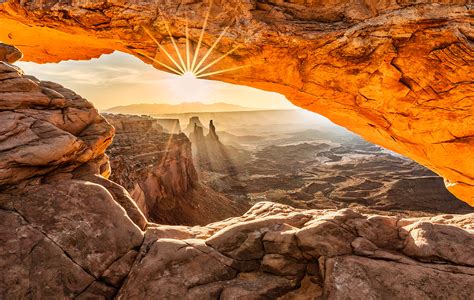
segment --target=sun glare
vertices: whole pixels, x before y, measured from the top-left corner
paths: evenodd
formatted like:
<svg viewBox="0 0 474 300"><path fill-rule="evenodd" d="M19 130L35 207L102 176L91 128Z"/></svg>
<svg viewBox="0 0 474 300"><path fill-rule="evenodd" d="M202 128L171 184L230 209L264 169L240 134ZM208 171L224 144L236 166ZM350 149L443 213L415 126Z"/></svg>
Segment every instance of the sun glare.
<svg viewBox="0 0 474 300"><path fill-rule="evenodd" d="M209 81L200 79L196 77L194 73L190 72L186 72L183 74L178 76L174 76L167 80L167 87L176 97L175 101L180 102L205 102L210 96L210 92Z"/></svg>
<svg viewBox="0 0 474 300"><path fill-rule="evenodd" d="M238 49L240 45L235 46L230 50L219 57L210 62L206 63L207 59L226 33L229 27L226 27L202 57L199 57L201 47L212 5L212 0L211 0L208 9L195 51L191 51L191 41L189 37L188 23L186 19L186 27L185 32L186 36L185 49L186 56L183 57L173 36L171 33L169 25L161 11L159 15L164 23L172 44L175 51L175 56L171 55L156 39L147 28L143 27L146 34L156 43L158 47L156 50L162 52L173 63L173 67L167 64L138 50L134 51L141 55L142 55L171 72L181 76L193 79L201 78L237 70L247 67L249 65L240 66L224 69L209 71L210 68L218 63L223 59Z"/></svg>
<svg viewBox="0 0 474 300"><path fill-rule="evenodd" d="M190 71L188 71L181 75L182 78L188 80L193 80L197 79L196 75L192 72Z"/></svg>

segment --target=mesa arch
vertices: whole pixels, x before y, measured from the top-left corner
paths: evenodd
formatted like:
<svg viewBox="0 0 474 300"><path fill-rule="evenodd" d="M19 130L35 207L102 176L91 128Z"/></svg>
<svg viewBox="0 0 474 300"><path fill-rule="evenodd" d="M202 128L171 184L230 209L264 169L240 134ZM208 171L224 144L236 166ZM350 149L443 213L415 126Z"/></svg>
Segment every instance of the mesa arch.
<svg viewBox="0 0 474 300"><path fill-rule="evenodd" d="M227 73L211 78L281 93L297 105L325 116L370 141L414 159L444 177L449 190L460 199L474 206L474 125L473 50L472 5L467 1L456 0L448 1L373 1L367 0L349 1L215 0L204 39L204 45L210 46L226 26L231 26L212 56L216 57L237 45L241 45L239 49L220 62L218 68L248 64L252 66L232 73ZM136 53L136 49L155 56L156 47L143 31L142 26L149 27L165 47L172 47L164 25L165 21L170 23L171 32L183 49L185 20L189 19L191 39L197 42L208 5L208 1L90 1L69 2L36 0L25 3L18 0L0 1L0 41L19 47L24 54L24 60L42 63L73 59L87 59L117 50L137 55L146 63L153 63ZM166 57L158 52L159 59L166 61Z"/></svg>

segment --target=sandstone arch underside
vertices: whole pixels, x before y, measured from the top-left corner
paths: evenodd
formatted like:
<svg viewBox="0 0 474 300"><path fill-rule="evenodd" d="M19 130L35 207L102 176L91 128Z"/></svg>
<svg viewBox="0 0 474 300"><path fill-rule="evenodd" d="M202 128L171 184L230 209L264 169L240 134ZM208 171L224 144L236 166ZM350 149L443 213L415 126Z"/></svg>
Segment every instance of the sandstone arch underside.
<svg viewBox="0 0 474 300"><path fill-rule="evenodd" d="M473 10L469 1L347 1L215 0L204 37L202 53L206 51L226 26L230 26L209 61L239 45L237 50L214 66L218 69L243 65L251 65L238 71L212 76L215 79L281 93L296 105L323 115L370 141L414 159L444 177L448 189L460 199L474 206L474 91ZM73 59L88 59L118 50L135 55L147 63L153 63L136 51L155 57L156 46L145 33L142 26L148 27L162 44L172 49L171 41L167 36L165 23L169 22L172 34L177 39L179 48L184 50L185 20L189 19L190 37L194 42L198 41L209 1L71 1L30 1L8 0L0 2L0 41L17 46L24 54L24 60L42 63ZM158 51L158 58L166 62L167 57Z"/></svg>

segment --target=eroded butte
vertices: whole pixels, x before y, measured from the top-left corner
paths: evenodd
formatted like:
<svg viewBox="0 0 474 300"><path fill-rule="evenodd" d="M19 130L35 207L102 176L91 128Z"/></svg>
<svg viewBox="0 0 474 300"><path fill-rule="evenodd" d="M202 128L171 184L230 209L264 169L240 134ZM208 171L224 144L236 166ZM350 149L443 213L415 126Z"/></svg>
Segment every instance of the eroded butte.
<svg viewBox="0 0 474 300"><path fill-rule="evenodd" d="M408 3L397 1L282 1L229 0L214 1L203 41L202 53L209 48L226 26L230 27L209 59L213 59L239 45L238 49L210 69L249 65L247 68L211 77L215 79L281 93L296 105L321 114L372 142L410 157L444 177L449 190L467 203L474 204L474 161L473 50L472 5L467 1L412 1ZM153 63L136 51L155 57L156 45L144 32L143 27L147 27L166 48L173 49L165 27L168 23L173 36L177 39L179 48L184 50L185 20L189 19L190 35L193 45L197 43L209 5L209 1L132 1L83 1L79 4L59 1L28 1L8 0L0 4L0 40L19 47L24 54L24 60L44 63L72 59L87 59L117 50L133 54L147 63ZM166 57L158 51L157 58L166 62Z"/></svg>

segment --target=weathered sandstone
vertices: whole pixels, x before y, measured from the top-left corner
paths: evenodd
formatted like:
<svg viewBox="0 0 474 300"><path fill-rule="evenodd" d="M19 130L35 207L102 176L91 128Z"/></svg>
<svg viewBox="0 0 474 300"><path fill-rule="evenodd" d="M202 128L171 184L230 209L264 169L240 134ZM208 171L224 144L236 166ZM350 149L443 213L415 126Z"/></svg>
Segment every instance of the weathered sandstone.
<svg viewBox="0 0 474 300"><path fill-rule="evenodd" d="M233 72L217 75L212 78L281 93L296 105L319 113L373 142L403 154L428 167L445 178L448 189L459 198L469 203L474 204L474 162L473 158L474 114L472 79L473 57L472 3L464 0L446 1L336 1L280 1L240 0L216 1L212 9L203 43L202 56L226 26L230 26L208 62L238 45L237 50L209 70L245 65L249 67ZM138 54L137 50L155 56L156 47L141 27L148 26L160 42L172 52L172 45L167 35L165 22L169 22L171 30L180 47L184 48L185 17L189 18L191 39L197 44L209 1L174 2L145 0L129 2L87 1L77 2L7 0L0 4L0 40L19 46L29 61L48 62L69 59L86 59L117 50L137 55L147 63L152 62ZM167 61L165 55L159 51L158 58Z"/></svg>
<svg viewBox="0 0 474 300"><path fill-rule="evenodd" d="M203 225L230 217L239 215L248 209L248 205L236 203L206 186L200 183L193 161L190 140L183 134L170 134L164 131L160 121L149 117L139 116L106 114L106 119L116 128L116 134L113 142L107 151L109 156L112 170L110 179L126 188L141 210L150 221L163 224L196 225Z"/></svg>
<svg viewBox="0 0 474 300"><path fill-rule="evenodd" d="M22 71L6 62L0 62L0 117L2 126L0 130L0 215L0 264L2 271L0 278L0 298L10 299L27 298L111 298L116 292L112 285L121 283L134 261L125 258L142 244L147 221L128 194L123 188L104 178L110 171L105 151L112 139L114 130L89 102L67 89L55 83L40 81L36 78L25 76Z"/></svg>
<svg viewBox="0 0 474 300"><path fill-rule="evenodd" d="M458 299L469 298L474 292L474 264L468 254L474 246L473 215L458 216L446 215L435 218L409 219L363 215L350 210L331 211L325 210L298 210L279 204L262 202L257 204L243 216L207 225L204 230L197 231L195 227L181 227L181 232L188 231L187 235L181 233L174 238L162 234L167 231L176 232L174 228L157 226L162 231L147 231L145 240L130 274L118 294L118 299L139 298L221 299L301 299L380 299L407 298L428 299L433 297L443 299ZM449 232L450 244L445 243L442 232ZM427 231L422 235L415 232L420 227ZM423 226L428 222L432 227ZM449 257L443 254L450 251ZM464 249L456 247L462 244Z"/></svg>
<svg viewBox="0 0 474 300"><path fill-rule="evenodd" d="M23 55L19 49L13 46L2 43L0 43L0 61L3 61L9 63L13 63L22 58Z"/></svg>

